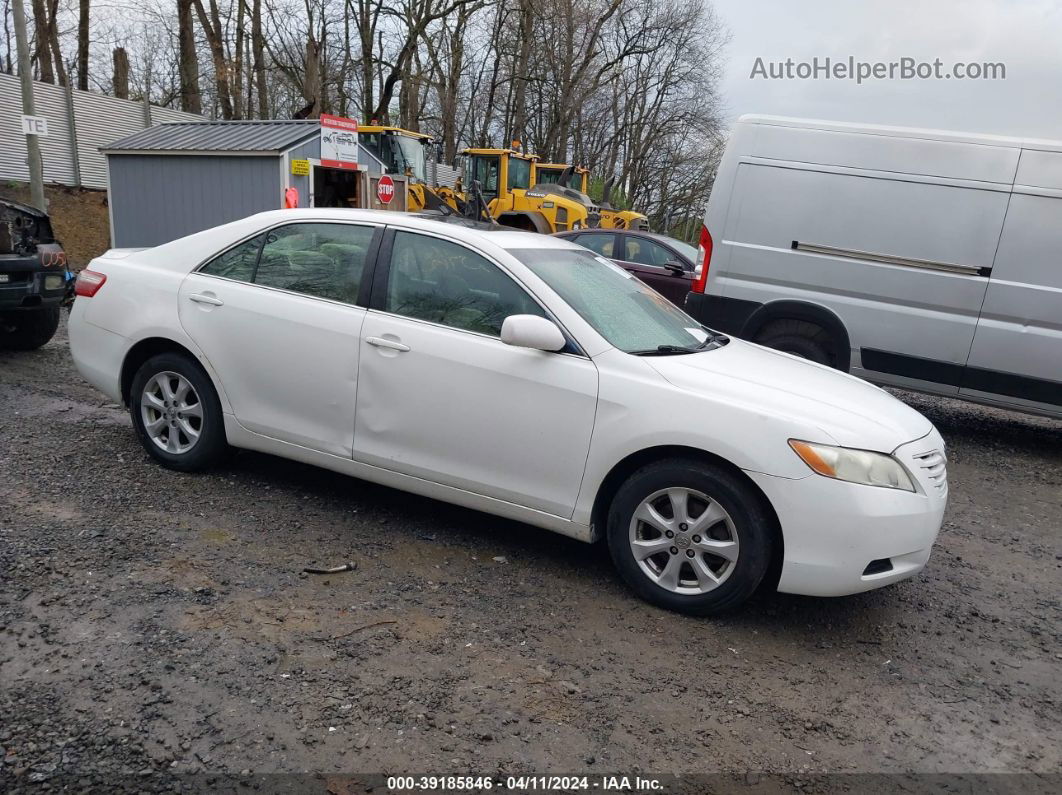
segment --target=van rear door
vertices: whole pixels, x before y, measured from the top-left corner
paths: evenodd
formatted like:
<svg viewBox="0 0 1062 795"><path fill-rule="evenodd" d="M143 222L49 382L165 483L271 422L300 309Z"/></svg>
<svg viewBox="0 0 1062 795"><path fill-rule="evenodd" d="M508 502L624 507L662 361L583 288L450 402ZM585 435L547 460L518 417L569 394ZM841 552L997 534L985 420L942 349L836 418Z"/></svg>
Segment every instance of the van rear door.
<svg viewBox="0 0 1062 795"><path fill-rule="evenodd" d="M1041 409L1053 413L1062 412L1062 152L1025 150L1021 154L1014 190L962 384L960 394L982 399L996 398L1023 408Z"/></svg>

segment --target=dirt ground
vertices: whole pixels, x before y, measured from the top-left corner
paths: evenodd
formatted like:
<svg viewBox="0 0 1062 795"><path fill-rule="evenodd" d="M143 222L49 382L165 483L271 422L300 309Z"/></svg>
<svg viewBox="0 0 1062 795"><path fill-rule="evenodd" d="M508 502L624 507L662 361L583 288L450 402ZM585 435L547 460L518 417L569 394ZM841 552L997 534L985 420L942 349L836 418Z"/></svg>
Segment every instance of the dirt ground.
<svg viewBox="0 0 1062 795"><path fill-rule="evenodd" d="M1062 780L1062 652L1060 616L1062 497L1062 423L940 399L903 395L935 422L949 443L951 500L942 535L926 572L913 580L868 594L829 600L763 594L738 613L716 620L684 618L640 603L619 581L604 550L538 530L260 454L242 453L213 475L183 475L153 465L137 444L127 414L90 388L73 370L63 327L54 342L36 353L0 356L0 788L168 788L208 780L174 774L318 773L323 774L683 774L686 791L721 791L714 773L734 774L727 788L756 790L764 776L784 789L865 791L851 779L821 778L820 773L994 774L992 786L933 791L1060 791ZM305 575L302 567L351 561L357 570L329 576ZM348 782L327 791L361 791Z"/></svg>
<svg viewBox="0 0 1062 795"><path fill-rule="evenodd" d="M79 270L87 265L90 260L110 248L109 212L106 202L107 191L82 189L59 185L45 185L45 194L55 236L62 243L72 267ZM0 184L0 197L26 203L30 202L29 184L5 181Z"/></svg>

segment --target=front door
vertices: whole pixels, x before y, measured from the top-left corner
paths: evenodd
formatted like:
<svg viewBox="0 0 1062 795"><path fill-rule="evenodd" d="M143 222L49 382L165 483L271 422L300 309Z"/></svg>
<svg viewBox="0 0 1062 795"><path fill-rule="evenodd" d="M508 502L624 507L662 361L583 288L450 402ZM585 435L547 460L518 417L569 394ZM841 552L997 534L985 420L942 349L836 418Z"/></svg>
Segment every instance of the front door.
<svg viewBox="0 0 1062 795"><path fill-rule="evenodd" d="M216 373L237 421L250 431L326 453L350 457L352 449L360 334L367 310L357 305L363 271L377 226L328 223L298 223L278 227L229 249L186 277L179 292L179 315L183 328L200 347Z"/></svg>
<svg viewBox="0 0 1062 795"><path fill-rule="evenodd" d="M684 305L686 297L691 287L692 273L682 269L668 267L668 263L682 264L680 258L669 249L647 238L630 235L622 235L622 249L616 258L619 264L680 307Z"/></svg>
<svg viewBox="0 0 1062 795"><path fill-rule="evenodd" d="M508 346L499 337L502 321L511 314L546 314L535 299L499 266L468 247L431 235L396 231L385 267L386 243L363 332L353 457L360 461L567 518L573 513L586 461L597 402L598 372L591 360L574 353L551 353Z"/></svg>

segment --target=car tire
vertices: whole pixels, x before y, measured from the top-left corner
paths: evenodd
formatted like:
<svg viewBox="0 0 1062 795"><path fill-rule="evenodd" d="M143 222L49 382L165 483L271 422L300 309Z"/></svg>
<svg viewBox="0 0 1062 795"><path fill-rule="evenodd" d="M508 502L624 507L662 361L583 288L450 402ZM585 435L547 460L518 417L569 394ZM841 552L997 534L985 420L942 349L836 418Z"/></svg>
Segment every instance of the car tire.
<svg viewBox="0 0 1062 795"><path fill-rule="evenodd" d="M798 320L783 320L770 323L755 339L756 343L830 367L836 367L836 358L833 353L833 342L828 332L816 324Z"/></svg>
<svg viewBox="0 0 1062 795"><path fill-rule="evenodd" d="M0 347L12 350L25 351L36 350L49 342L56 332L60 321L60 307L42 307L36 309L20 310L10 313L4 321L0 321L0 326L6 326L6 329L0 328Z"/></svg>
<svg viewBox="0 0 1062 795"><path fill-rule="evenodd" d="M215 388L203 368L189 356L173 351L152 356L135 373L130 390L129 409L136 432L146 451L157 461L168 468L188 472L205 470L221 462L229 451L225 433L222 410Z"/></svg>
<svg viewBox="0 0 1062 795"><path fill-rule="evenodd" d="M634 472L617 491L608 514L607 539L611 556L623 580L643 599L658 606L689 615L708 616L736 608L755 592L770 567L776 537L774 520L760 495L737 475L721 466L695 460L671 459L650 464Z"/></svg>

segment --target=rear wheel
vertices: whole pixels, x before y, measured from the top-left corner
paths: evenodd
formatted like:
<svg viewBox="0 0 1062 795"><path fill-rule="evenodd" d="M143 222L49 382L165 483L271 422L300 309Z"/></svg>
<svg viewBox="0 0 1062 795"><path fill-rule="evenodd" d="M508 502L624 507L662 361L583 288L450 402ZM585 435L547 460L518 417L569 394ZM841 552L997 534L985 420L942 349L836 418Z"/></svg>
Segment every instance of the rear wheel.
<svg viewBox="0 0 1062 795"><path fill-rule="evenodd" d="M228 450L220 403L212 383L199 364L186 355L175 353L163 353L148 359L135 373L130 392L130 413L140 441L150 455L165 466L182 471L198 471L208 468L222 460Z"/></svg>
<svg viewBox="0 0 1062 795"><path fill-rule="evenodd" d="M721 467L693 460L673 459L650 464L631 475L618 492L611 505L608 521L608 542L611 555L623 579L639 596L661 607L693 615L710 615L737 607L755 591L768 569L774 543L773 523L758 494L734 474Z"/></svg>
<svg viewBox="0 0 1062 795"><path fill-rule="evenodd" d="M837 360L834 343L829 332L817 324L806 321L791 319L772 321L756 336L756 343L831 367L837 367Z"/></svg>
<svg viewBox="0 0 1062 795"><path fill-rule="evenodd" d="M0 347L12 350L28 351L40 348L52 339L58 327L60 319L60 308L56 306L31 309L24 309L13 312L0 319Z"/></svg>

